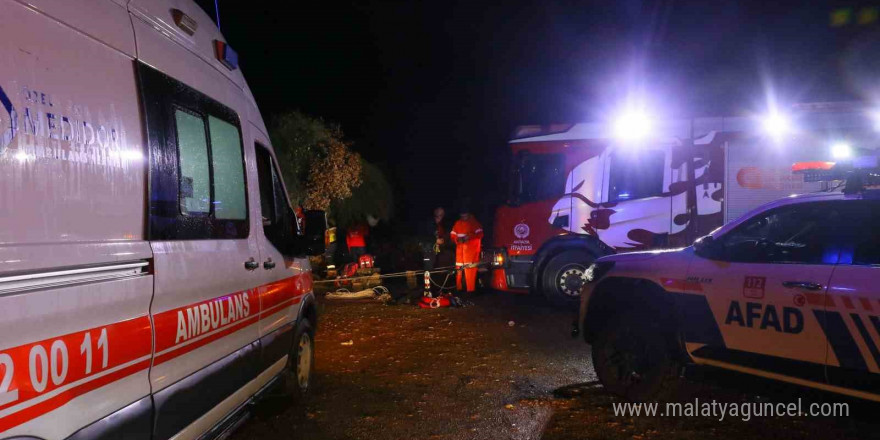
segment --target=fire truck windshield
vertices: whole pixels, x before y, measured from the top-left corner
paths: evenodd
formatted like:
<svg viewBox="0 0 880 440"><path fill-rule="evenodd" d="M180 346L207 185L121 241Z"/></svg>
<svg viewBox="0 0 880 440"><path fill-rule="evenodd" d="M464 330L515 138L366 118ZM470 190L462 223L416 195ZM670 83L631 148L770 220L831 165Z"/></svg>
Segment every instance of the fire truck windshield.
<svg viewBox="0 0 880 440"><path fill-rule="evenodd" d="M513 169L513 192L511 200L516 204L535 202L559 197L565 190L565 172L564 167L565 159L563 154L533 154L522 150L516 157Z"/></svg>

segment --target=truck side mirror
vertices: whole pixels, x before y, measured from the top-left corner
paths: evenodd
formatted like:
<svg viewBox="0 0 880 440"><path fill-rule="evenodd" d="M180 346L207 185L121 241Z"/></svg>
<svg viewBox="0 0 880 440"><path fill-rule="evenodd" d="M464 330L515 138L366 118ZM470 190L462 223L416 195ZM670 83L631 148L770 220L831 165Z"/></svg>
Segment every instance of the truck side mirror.
<svg viewBox="0 0 880 440"><path fill-rule="evenodd" d="M327 221L326 212L319 210L309 210L304 212L304 229L302 237L302 248L305 254L311 256L322 255L325 251L325 232L327 228Z"/></svg>

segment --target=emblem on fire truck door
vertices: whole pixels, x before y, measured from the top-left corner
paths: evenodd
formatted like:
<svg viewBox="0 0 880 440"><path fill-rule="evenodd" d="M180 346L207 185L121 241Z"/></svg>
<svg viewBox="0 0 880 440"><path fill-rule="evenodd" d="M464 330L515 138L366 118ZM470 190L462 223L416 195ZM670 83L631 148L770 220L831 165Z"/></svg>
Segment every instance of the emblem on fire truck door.
<svg viewBox="0 0 880 440"><path fill-rule="evenodd" d="M12 103L1 87L0 88L0 103L5 111L0 113L0 154L3 153L14 138L17 126L16 114Z"/></svg>
<svg viewBox="0 0 880 440"><path fill-rule="evenodd" d="M514 228L514 235L519 239L524 239L528 237L530 233L530 229L528 225L524 223L518 223Z"/></svg>

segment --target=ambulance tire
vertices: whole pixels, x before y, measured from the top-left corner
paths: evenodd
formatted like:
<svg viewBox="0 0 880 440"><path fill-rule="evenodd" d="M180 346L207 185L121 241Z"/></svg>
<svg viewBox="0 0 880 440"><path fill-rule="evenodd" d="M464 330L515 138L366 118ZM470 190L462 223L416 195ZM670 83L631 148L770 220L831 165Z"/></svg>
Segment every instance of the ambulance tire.
<svg viewBox="0 0 880 440"><path fill-rule="evenodd" d="M674 392L678 379L680 359L675 355L674 338L663 324L662 320L650 319L638 310L630 310L608 319L603 327L598 331L592 345L592 362L599 380L608 391L619 396L635 402L654 400L666 400Z"/></svg>
<svg viewBox="0 0 880 440"><path fill-rule="evenodd" d="M314 340L314 330L308 319L302 317L298 323L294 335L293 342L283 376L285 394L295 401L302 400L308 393L311 384L314 364L315 345Z"/></svg>
<svg viewBox="0 0 880 440"><path fill-rule="evenodd" d="M593 261L595 257L586 252L579 250L567 250L554 255L544 266L540 280L542 291L548 300L555 305L564 306L569 306L578 304L580 300L580 290L585 281L583 278L586 270Z"/></svg>

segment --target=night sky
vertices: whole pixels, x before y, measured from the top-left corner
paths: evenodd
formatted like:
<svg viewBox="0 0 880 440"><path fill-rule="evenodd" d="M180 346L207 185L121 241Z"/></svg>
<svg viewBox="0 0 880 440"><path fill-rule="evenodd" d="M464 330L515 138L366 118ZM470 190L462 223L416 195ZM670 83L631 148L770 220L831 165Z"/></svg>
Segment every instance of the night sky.
<svg viewBox="0 0 880 440"><path fill-rule="evenodd" d="M398 191L397 217L407 221L428 219L433 205L453 206L460 197L471 197L474 206L485 206L503 200L506 189L506 143L515 125L598 120L609 117L632 90L645 91L653 111L666 118L730 114L764 110L766 85L771 85L783 102L851 99L866 94L859 74L847 65L847 59L855 57L865 31L829 27L830 11L858 2L589 1L491 2L467 1L319 2L219 0L222 32L239 54L242 68L265 119L292 108L339 123L363 156L387 169ZM213 1L200 1L208 11L213 12Z"/></svg>

